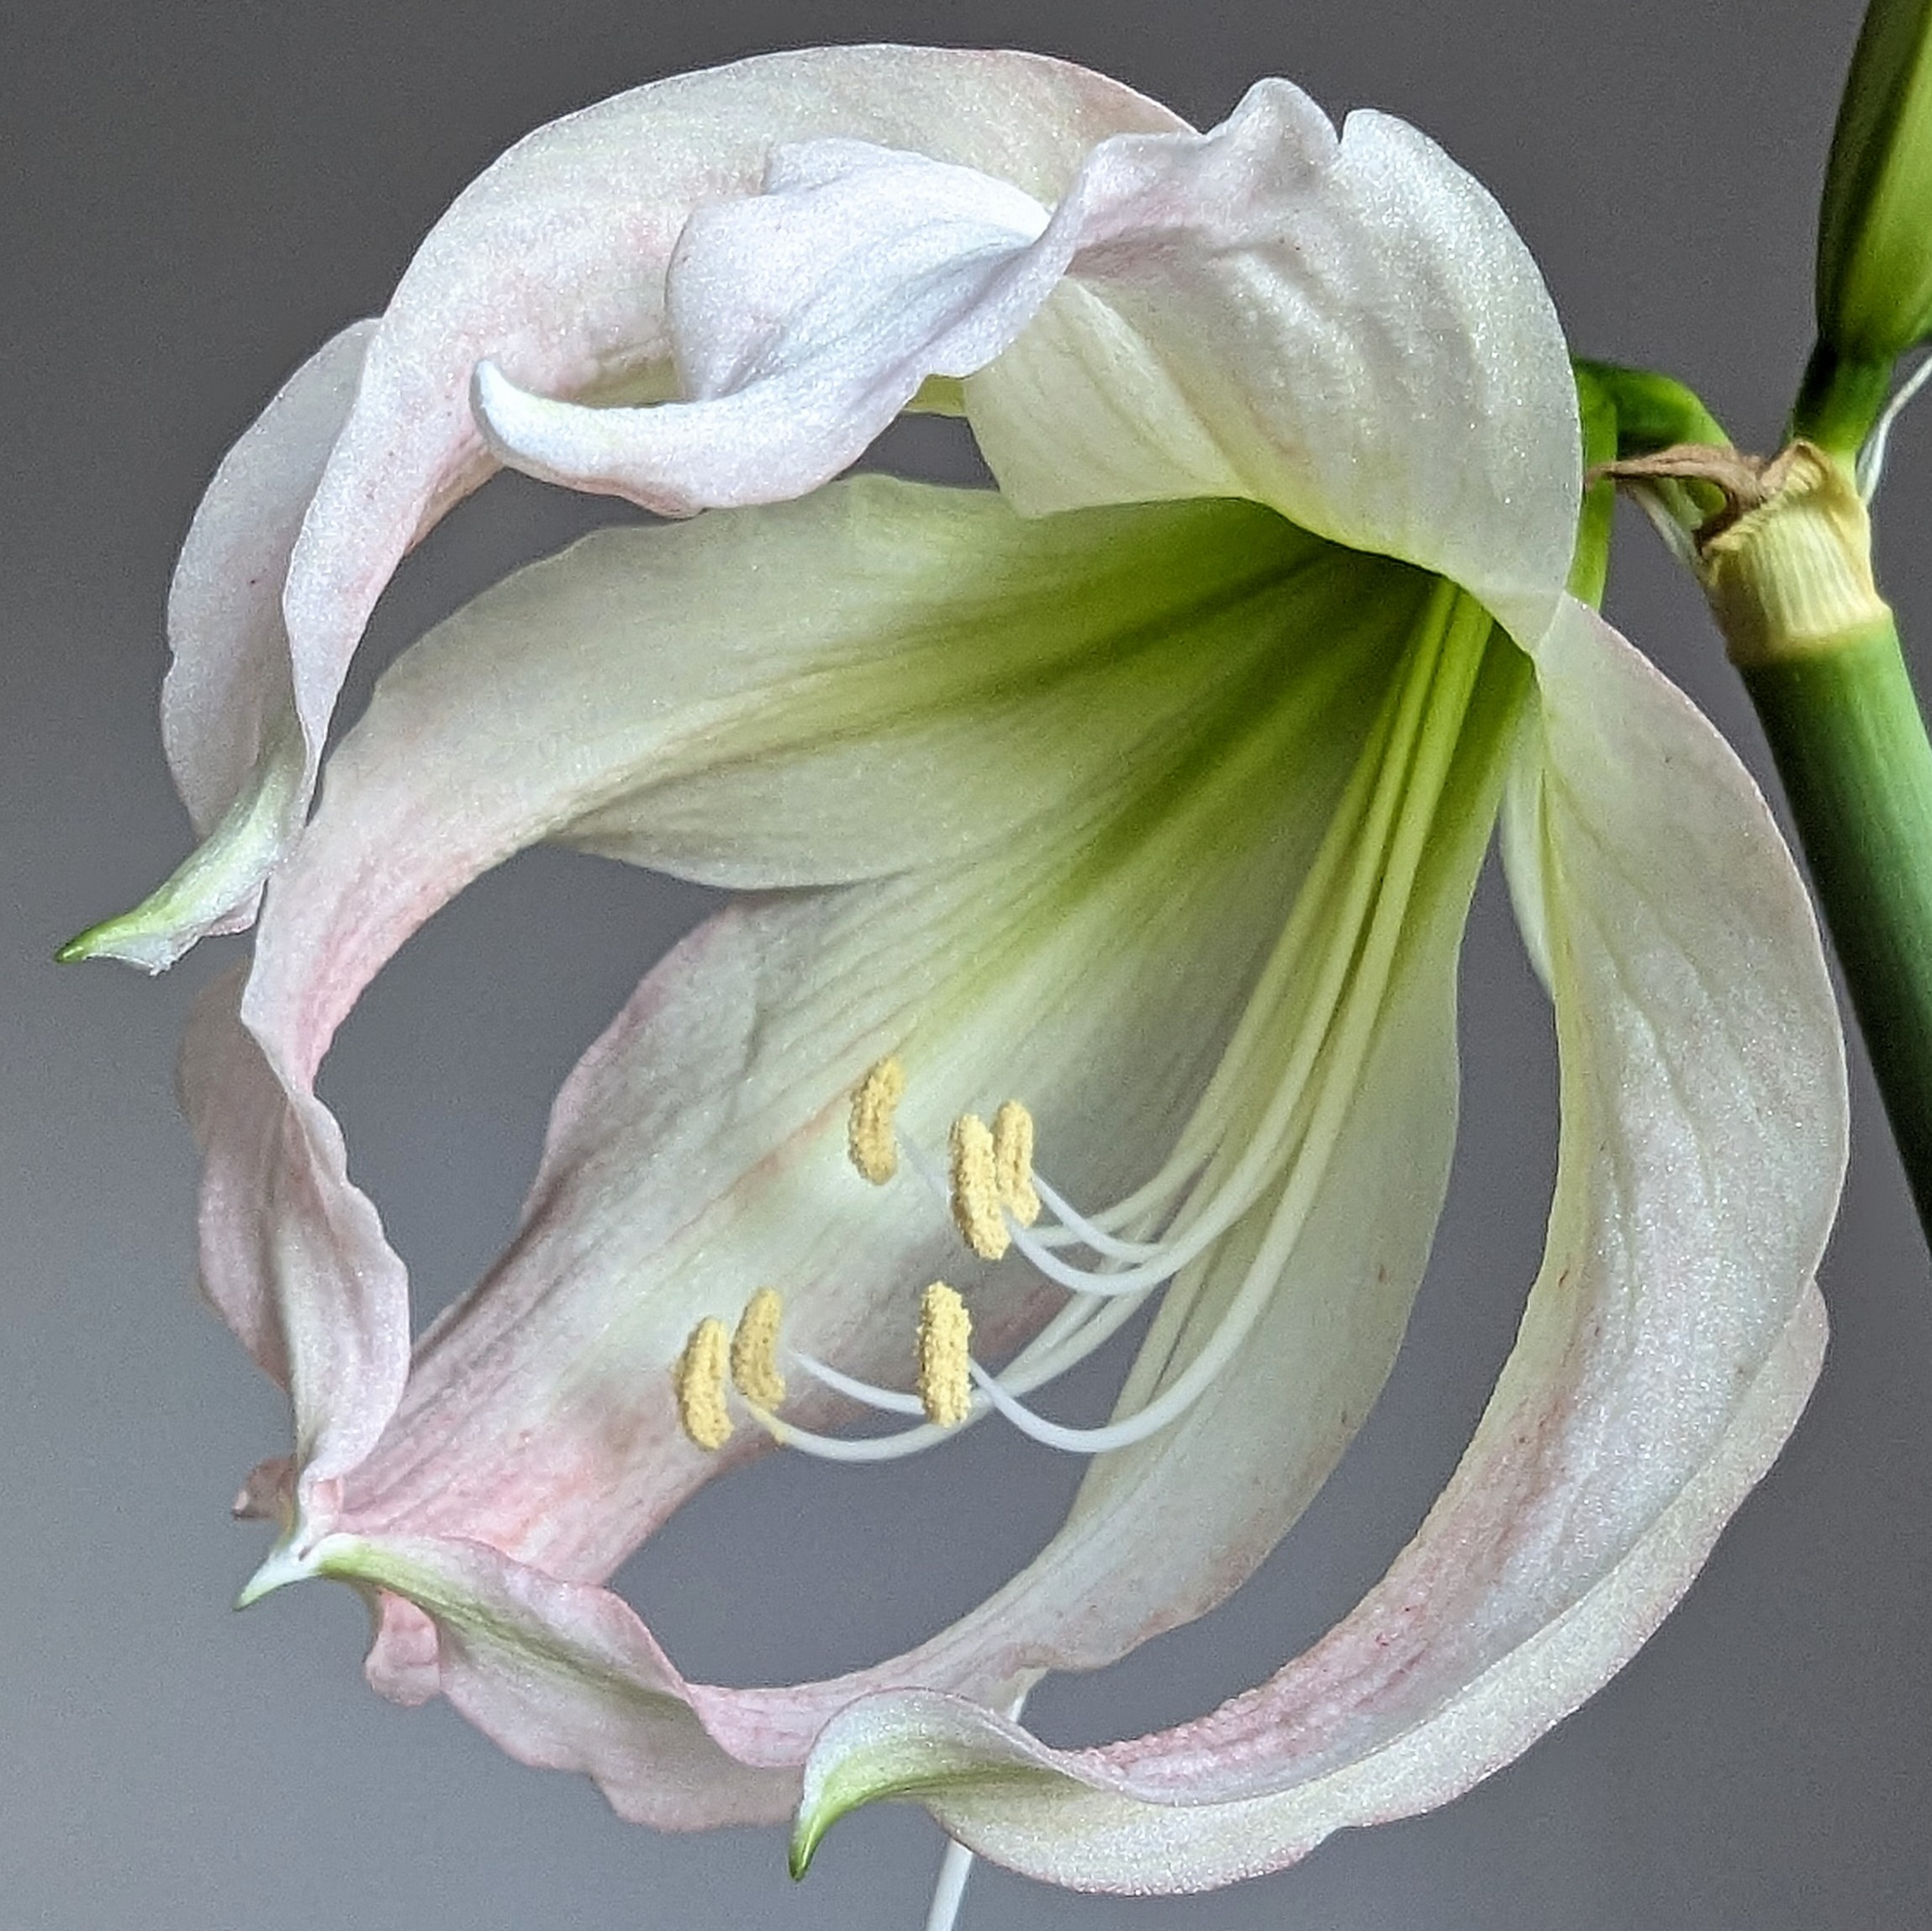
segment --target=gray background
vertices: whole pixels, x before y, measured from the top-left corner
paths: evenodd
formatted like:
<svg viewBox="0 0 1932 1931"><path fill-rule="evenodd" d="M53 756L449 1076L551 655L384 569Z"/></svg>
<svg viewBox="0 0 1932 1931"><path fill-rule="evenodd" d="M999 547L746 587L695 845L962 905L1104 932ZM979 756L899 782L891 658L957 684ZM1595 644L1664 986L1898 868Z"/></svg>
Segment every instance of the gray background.
<svg viewBox="0 0 1932 1931"><path fill-rule="evenodd" d="M778 45L881 38L1031 45L1111 70L1211 124L1260 72L1290 74L1334 111L1374 103L1414 119L1491 185L1537 251L1580 348L1671 367L1697 383L1747 445L1774 438L1808 338L1810 210L1855 6L1628 0L1586 8L1539 0L1233 0L1190 16L1170 0L914 5L646 0L129 4L11 0L0 24L0 364L5 444L0 971L4 1259L0 1359L0 1931L676 1928L916 1926L940 1845L922 1812L885 1808L841 1826L806 1885L789 1885L775 1833L662 1839L616 1823L587 1784L515 1767L444 1708L398 1712L361 1685L362 1611L345 1591L294 1590L238 1618L226 1607L261 1540L224 1519L240 1474L284 1441L280 1402L188 1291L193 1160L169 1092L173 1033L193 990L233 949L210 946L166 981L44 963L60 937L139 895L185 848L152 723L167 569L204 477L281 376L340 322L378 308L418 237L466 179L531 124L641 79ZM967 1902L971 1926L1268 1926L1436 1931L1919 1926L1932 1893L1926 1816L1932 1295L1901 1183L1861 1071L1859 1153L1828 1279L1836 1335L1828 1375L1799 1435L1674 1620L1613 1688L1518 1765L1444 1813L1333 1842L1298 1870L1193 1902L1083 1900L983 1870ZM488 880L414 943L348 1026L325 1088L430 1308L464 1285L509 1227L555 1081L703 894L546 853ZM1533 1264L1552 1164L1549 1031L1491 881L1466 960L1467 1133L1438 1260L1395 1382L1331 1492L1253 1586L1225 1611L1091 1681L1050 1684L1035 1706L1048 1735L1077 1742L1178 1718L1259 1678L1353 1601L1418 1518L1472 1422ZM851 1474L775 1458L699 1499L632 1564L623 1582L688 1670L740 1680L837 1668L925 1633L1047 1534L1077 1471L991 1427L910 1468ZM406 569L377 619L372 660L511 561L549 549L597 511L508 478L462 510ZM1766 768L1760 746L1695 599L1632 520L1613 579L1613 612ZM1884 572L1912 635L1932 639L1932 574L1918 538L1932 504L1932 419L1903 428L1884 506ZM942 436L900 441L905 461L958 466Z"/></svg>

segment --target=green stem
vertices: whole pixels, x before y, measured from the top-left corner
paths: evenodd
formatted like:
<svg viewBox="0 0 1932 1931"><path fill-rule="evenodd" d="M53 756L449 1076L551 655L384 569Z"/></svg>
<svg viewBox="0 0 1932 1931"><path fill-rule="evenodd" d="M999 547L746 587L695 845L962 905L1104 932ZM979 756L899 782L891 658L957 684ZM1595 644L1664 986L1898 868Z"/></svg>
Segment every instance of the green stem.
<svg viewBox="0 0 1932 1931"><path fill-rule="evenodd" d="M1838 648L1752 664L1741 672L1767 734L1928 1238L1932 1240L1932 750L1892 625L1889 622Z"/></svg>

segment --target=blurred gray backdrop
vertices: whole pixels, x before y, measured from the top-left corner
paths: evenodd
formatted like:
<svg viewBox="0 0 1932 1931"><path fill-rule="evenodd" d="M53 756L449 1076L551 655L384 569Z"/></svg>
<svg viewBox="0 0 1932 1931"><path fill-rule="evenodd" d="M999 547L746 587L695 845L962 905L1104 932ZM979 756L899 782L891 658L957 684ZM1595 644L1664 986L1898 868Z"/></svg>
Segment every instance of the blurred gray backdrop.
<svg viewBox="0 0 1932 1931"><path fill-rule="evenodd" d="M230 1613L263 1537L225 1516L240 1475L285 1441L281 1402L189 1291L193 1158L170 1095L173 1035L193 990L234 949L210 945L164 981L45 963L60 938L139 896L186 848L153 725L169 564L204 478L283 373L345 319L377 310L420 235L468 177L531 125L643 79L775 46L874 38L1034 46L1107 69L1210 124L1263 72L1291 76L1334 112L1371 103L1414 119L1491 186L1539 255L1576 346L1681 372L1748 446L1771 443L1806 346L1814 189L1858 11L1852 1L1235 0L1189 12L1166 0L11 0L0 20L0 365L4 447L0 1168L0 1931L427 1931L906 1929L920 1923L941 1839L921 1812L884 1807L841 1825L807 1883L789 1884L777 1833L660 1839L616 1822L587 1783L516 1767L444 1707L397 1711L362 1685L362 1612L348 1592L311 1586ZM1195 1901L1082 1899L983 1870L966 1906L971 1927L1289 1927L1332 1931L1886 1931L1928 1922L1932 1283L1863 1070L1856 1164L1827 1278L1836 1332L1826 1380L1798 1436L1665 1632L1613 1687L1513 1767L1440 1814L1335 1840L1296 1870ZM1465 965L1468 1095L1455 1195L1408 1346L1384 1402L1310 1521L1227 1609L1092 1680L1050 1683L1033 1707L1050 1738L1081 1742L1181 1718L1259 1678L1350 1605L1416 1523L1474 1421L1535 1261L1554 1157L1549 1026L1491 879ZM326 1076L357 1162L432 1310L468 1282L510 1227L556 1081L705 895L590 861L537 854L483 884L413 943L349 1025ZM738 1681L841 1667L923 1633L1037 1546L1072 1490L1074 1466L991 1427L910 1467L853 1473L776 1457L700 1497L626 1570L623 1585L688 1671ZM474 588L614 511L506 477L459 512L406 567L377 618L369 668ZM1760 744L1694 596L1634 519L1622 528L1611 613L1766 768ZM1932 647L1932 403L1902 425L1882 509L1884 578L1921 647ZM930 425L888 453L931 474L968 474L968 455Z"/></svg>

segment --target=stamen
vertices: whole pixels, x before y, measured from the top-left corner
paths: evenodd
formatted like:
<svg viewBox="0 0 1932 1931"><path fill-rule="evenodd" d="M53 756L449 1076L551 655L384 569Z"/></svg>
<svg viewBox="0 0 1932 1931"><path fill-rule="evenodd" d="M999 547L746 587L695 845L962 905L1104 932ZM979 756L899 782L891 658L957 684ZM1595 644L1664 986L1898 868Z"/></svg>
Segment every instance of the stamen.
<svg viewBox="0 0 1932 1931"><path fill-rule="evenodd" d="M1032 1177L1038 1197L1060 1225L1034 1237L1048 1248L1069 1244L1085 1246L1106 1258L1126 1260L1150 1258L1162 1250L1158 1242L1119 1240L1078 1211L1037 1174Z"/></svg>
<svg viewBox="0 0 1932 1931"><path fill-rule="evenodd" d="M924 1414L924 1404L919 1396L887 1389L847 1374L816 1358L793 1348L790 1352L791 1361L800 1369L835 1392L881 1412L911 1416Z"/></svg>
<svg viewBox="0 0 1932 1931"><path fill-rule="evenodd" d="M1190 1258L1183 1241L1148 1247L1151 1259L1131 1268L1091 1269L1078 1266L1061 1258L1037 1235L1024 1228L1012 1231L1011 1237L1027 1259L1046 1278L1076 1294L1109 1297L1138 1294L1171 1279Z"/></svg>
<svg viewBox="0 0 1932 1931"><path fill-rule="evenodd" d="M1031 1227L1039 1217L1042 1204L1032 1182L1032 1171L1034 1148L1034 1121L1024 1104L1010 1099L998 1108L992 1126L992 1146L999 1200L1021 1226Z"/></svg>
<svg viewBox="0 0 1932 1931"><path fill-rule="evenodd" d="M788 1444L833 1460L875 1462L911 1454L995 1411L1041 1443L1088 1455L1129 1448L1179 1421L1250 1344L1306 1231L1386 1011L1391 975L1487 647L1489 618L1446 586L1371 737L1221 1062L1159 1173L1110 1205L1082 1215L1033 1171L1035 1124L1020 1101L1000 1105L991 1128L974 1113L958 1117L950 1133L948 1172L916 1139L895 1140L890 1121L905 1083L896 1061L881 1060L853 1095L851 1157L868 1178L884 1179L903 1157L979 1258L997 1261L1016 1247L1037 1273L1074 1297L998 1371L971 1359L971 1322L961 1296L941 1282L926 1289L918 1322L916 1396L874 1386L788 1350L785 1364L864 1406L923 1422L891 1433L847 1438L797 1431L753 1401L757 1421ZM1088 1358L1157 1292L1165 1296L1106 1423L1069 1427L1040 1415L1025 1398ZM1270 1198L1257 1245L1214 1258L1222 1236ZM703 1388L696 1334L680 1371L680 1413L686 1413L685 1383ZM778 1311L772 1295L766 1363L775 1377Z"/></svg>
<svg viewBox="0 0 1932 1931"><path fill-rule="evenodd" d="M750 1404L768 1410L777 1409L785 1400L786 1385L778 1365L777 1348L783 1302L774 1289L760 1289L746 1307L730 1343L730 1370L732 1384Z"/></svg>
<svg viewBox="0 0 1932 1931"><path fill-rule="evenodd" d="M673 1371L679 1422L688 1437L700 1448L710 1453L721 1448L733 1432L725 1399L726 1374L730 1347L729 1332L721 1321L709 1316L696 1324Z"/></svg>
<svg viewBox="0 0 1932 1931"><path fill-rule="evenodd" d="M1021 1395L1055 1379L1117 1330L1144 1300L1144 1295L1100 1303L1082 1300L1069 1302L1002 1371L1001 1382L1010 1395ZM937 1444L953 1431L928 1422L894 1434L856 1438L826 1436L784 1423L761 1409L753 1415L782 1444L819 1459L847 1464L874 1464L903 1458ZM834 1390L888 1413L925 1414L924 1402L918 1395L904 1396L822 1367L810 1358L792 1349L789 1358L796 1365L823 1378ZM963 1421L977 1421L991 1403L974 1400Z"/></svg>
<svg viewBox="0 0 1932 1931"><path fill-rule="evenodd" d="M982 1119L968 1112L955 1121L950 1136L951 1207L956 1224L973 1251L982 1258L996 1261L1007 1252L1011 1237L1001 1211L993 1136Z"/></svg>
<svg viewBox="0 0 1932 1931"><path fill-rule="evenodd" d="M970 1317L960 1295L943 1282L935 1282L924 1290L917 1331L917 1386L925 1415L933 1425L950 1428L966 1420L972 1408L972 1387L969 1356Z"/></svg>
<svg viewBox="0 0 1932 1931"><path fill-rule="evenodd" d="M893 1117L905 1090L905 1077L901 1063L890 1055L872 1066L853 1092L848 1125L848 1158L858 1174L874 1184L884 1184L897 1171L898 1159Z"/></svg>

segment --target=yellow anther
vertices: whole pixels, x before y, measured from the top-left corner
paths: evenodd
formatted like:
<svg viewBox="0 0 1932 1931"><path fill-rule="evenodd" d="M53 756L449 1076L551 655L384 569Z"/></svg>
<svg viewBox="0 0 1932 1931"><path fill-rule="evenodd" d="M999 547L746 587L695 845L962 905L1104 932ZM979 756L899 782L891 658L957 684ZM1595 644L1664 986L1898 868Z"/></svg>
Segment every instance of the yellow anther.
<svg viewBox="0 0 1932 1931"><path fill-rule="evenodd" d="M1023 1103L1010 1100L999 1107L992 1124L992 1144L998 1199L1021 1225L1029 1227L1037 1220L1043 1206L1032 1179L1035 1133L1033 1119Z"/></svg>
<svg viewBox="0 0 1932 1931"><path fill-rule="evenodd" d="M782 1304L777 1291L768 1287L759 1290L746 1307L731 1341L730 1367L731 1382L748 1402L767 1410L775 1410L785 1399L786 1385L778 1366L777 1350Z"/></svg>
<svg viewBox="0 0 1932 1931"><path fill-rule="evenodd" d="M950 1137L951 1206L956 1225L974 1253L984 1259L996 1260L1006 1253L1011 1239L1001 1211L993 1136L982 1119L967 1113L954 1121Z"/></svg>
<svg viewBox="0 0 1932 1931"><path fill-rule="evenodd" d="M895 1113L905 1090L905 1077L900 1061L889 1056L871 1067L853 1093L848 1125L848 1154L852 1163L863 1177L877 1185L889 1180L897 1170L898 1158L893 1125Z"/></svg>
<svg viewBox="0 0 1932 1931"><path fill-rule="evenodd" d="M917 1389L928 1421L945 1428L963 1422L970 1411L972 1389L969 1364L971 1322L966 1306L958 1293L942 1282L934 1282L923 1291L917 1331Z"/></svg>
<svg viewBox="0 0 1932 1931"><path fill-rule="evenodd" d="M706 1316L693 1330L673 1370L679 1421L686 1434L700 1448L712 1452L722 1447L733 1431L725 1398L726 1372L731 1348L729 1333L721 1320Z"/></svg>

